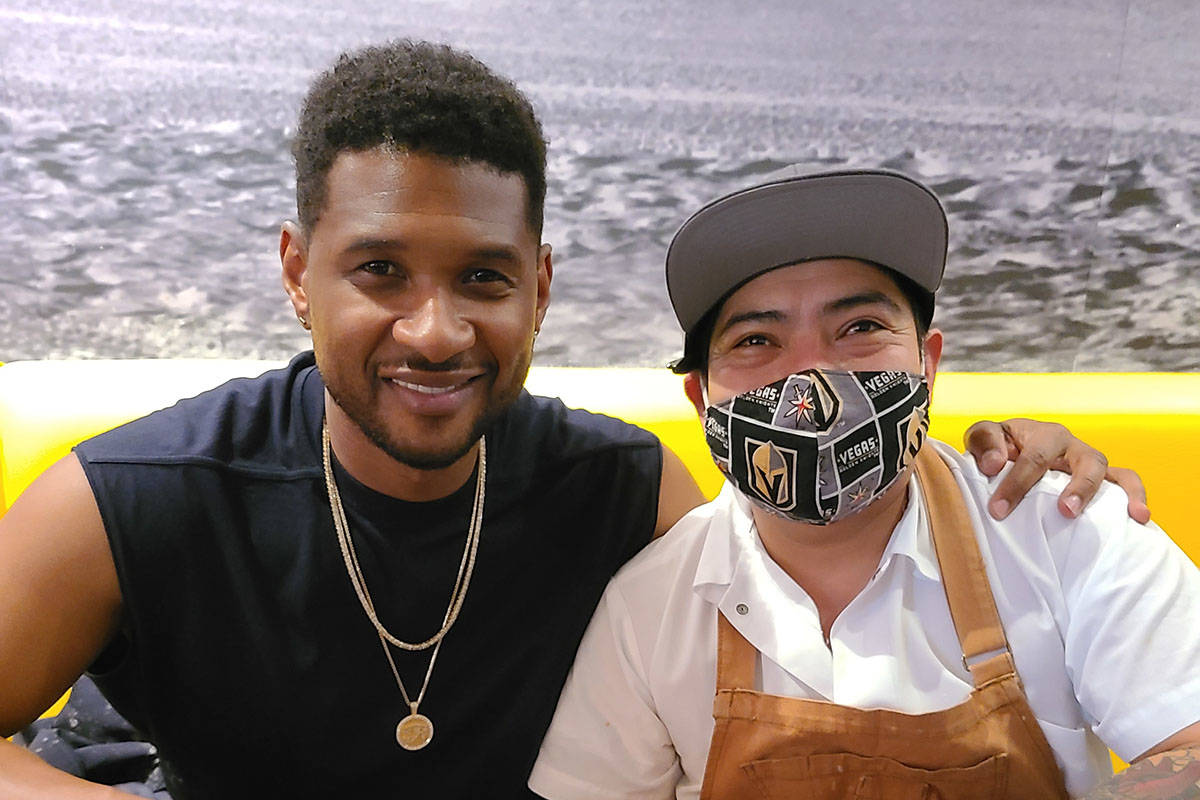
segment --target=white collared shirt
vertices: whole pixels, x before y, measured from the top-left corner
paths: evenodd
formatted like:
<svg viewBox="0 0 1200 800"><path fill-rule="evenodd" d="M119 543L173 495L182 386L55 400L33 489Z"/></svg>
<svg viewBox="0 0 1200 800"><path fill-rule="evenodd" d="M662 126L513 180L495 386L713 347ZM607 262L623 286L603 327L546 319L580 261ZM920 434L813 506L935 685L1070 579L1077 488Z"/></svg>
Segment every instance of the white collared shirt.
<svg viewBox="0 0 1200 800"><path fill-rule="evenodd" d="M696 798L699 794L712 731L716 667L716 612L718 608L760 653L757 688L765 693L830 701L842 705L923 713L963 703L971 689L944 592L920 492L912 477L905 511L870 581L835 620L827 648L813 601L768 555L757 536L748 501L728 484L716 500L695 510L623 568L612 580L586 633L530 780L532 790L553 800L584 798ZM984 511L995 482L978 473L971 459L930 441L948 461L965 496L997 605L1029 702L1066 776L1068 791L1077 796L1112 771L1105 744L1128 761L1200 717L1200 572L1158 527L1129 521L1123 492L1107 484L1076 522L1061 517L1055 504L1067 476L1045 477L1002 523Z"/></svg>

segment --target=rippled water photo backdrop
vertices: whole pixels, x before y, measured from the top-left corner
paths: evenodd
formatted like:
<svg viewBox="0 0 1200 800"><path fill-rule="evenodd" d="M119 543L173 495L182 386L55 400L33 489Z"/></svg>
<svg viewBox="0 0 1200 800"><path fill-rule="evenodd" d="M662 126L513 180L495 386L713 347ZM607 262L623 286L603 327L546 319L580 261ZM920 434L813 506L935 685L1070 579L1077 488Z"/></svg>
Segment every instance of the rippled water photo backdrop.
<svg viewBox="0 0 1200 800"><path fill-rule="evenodd" d="M935 323L948 334L944 369L989 371L1194 370L1200 367L1200 4L1192 0L906 0L721 2L672 0L480 0L332 2L124 0L0 2L0 359L200 356L286 358L306 344L278 285L278 223L294 214L293 179L286 144L307 82L345 49L400 36L443 41L469 50L530 94L551 143L545 237L555 250L554 300L538 343L535 364L661 366L678 354L681 340L665 294L661 262L674 228L698 206L793 161L824 169L887 165L933 185L950 213L951 250Z"/></svg>

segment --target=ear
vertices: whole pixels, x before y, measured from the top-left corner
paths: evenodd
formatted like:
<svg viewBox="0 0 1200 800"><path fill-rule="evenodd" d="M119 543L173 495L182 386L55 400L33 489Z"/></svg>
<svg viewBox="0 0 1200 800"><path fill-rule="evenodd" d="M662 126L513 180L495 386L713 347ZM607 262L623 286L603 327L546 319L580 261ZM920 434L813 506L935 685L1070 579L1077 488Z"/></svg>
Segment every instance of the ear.
<svg viewBox="0 0 1200 800"><path fill-rule="evenodd" d="M283 287L288 295L298 319L308 320L310 316L309 302L304 286L307 268L307 245L299 225L291 221L285 221L282 227L279 246Z"/></svg>
<svg viewBox="0 0 1200 800"><path fill-rule="evenodd" d="M943 349L943 333L938 329L934 328L929 330L923 343L923 370L931 395L935 378Z"/></svg>
<svg viewBox="0 0 1200 800"><path fill-rule="evenodd" d="M553 273L552 250L550 245L544 243L539 247L537 270L537 288L535 330L540 330L551 299L551 285Z"/></svg>
<svg viewBox="0 0 1200 800"><path fill-rule="evenodd" d="M705 419L706 405L704 401L703 386L703 378L699 370L693 370L685 375L684 380L684 389L687 396L695 408L701 420Z"/></svg>

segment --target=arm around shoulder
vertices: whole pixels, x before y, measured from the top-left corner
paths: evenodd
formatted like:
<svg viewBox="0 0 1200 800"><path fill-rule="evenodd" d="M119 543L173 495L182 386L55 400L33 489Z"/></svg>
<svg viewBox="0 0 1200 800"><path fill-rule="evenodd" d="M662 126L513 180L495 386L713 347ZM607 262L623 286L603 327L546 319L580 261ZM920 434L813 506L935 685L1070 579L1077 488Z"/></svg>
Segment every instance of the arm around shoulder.
<svg viewBox="0 0 1200 800"><path fill-rule="evenodd" d="M121 595L116 572L101 517L84 472L74 453L56 463L27 488L0 520L0 658L0 735L9 736L34 720L72 685L117 631L121 614ZM125 796L109 788L91 785L59 772L10 742L0 739L0 798L40 796L60 798Z"/></svg>

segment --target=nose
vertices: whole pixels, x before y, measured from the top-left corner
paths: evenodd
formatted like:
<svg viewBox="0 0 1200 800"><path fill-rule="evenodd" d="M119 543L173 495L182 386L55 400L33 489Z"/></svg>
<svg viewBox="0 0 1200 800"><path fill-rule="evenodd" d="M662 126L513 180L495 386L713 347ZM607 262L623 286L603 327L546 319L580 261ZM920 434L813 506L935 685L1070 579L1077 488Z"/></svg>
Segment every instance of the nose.
<svg viewBox="0 0 1200 800"><path fill-rule="evenodd" d="M805 359L792 362L789 368L788 374L793 374L813 370L822 370L824 371L840 369L840 367L828 359Z"/></svg>
<svg viewBox="0 0 1200 800"><path fill-rule="evenodd" d="M827 346L818 337L798 336L788 343L786 357L786 366L790 374L816 369L825 370L838 368Z"/></svg>
<svg viewBox="0 0 1200 800"><path fill-rule="evenodd" d="M419 304L396 319L392 327L392 335L398 343L414 351L430 362L439 363L447 361L472 347L475 342L475 329L473 324L460 313L453 301L439 292L428 295Z"/></svg>

